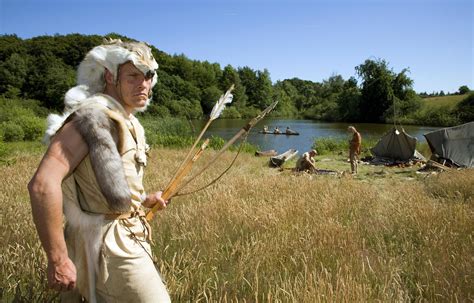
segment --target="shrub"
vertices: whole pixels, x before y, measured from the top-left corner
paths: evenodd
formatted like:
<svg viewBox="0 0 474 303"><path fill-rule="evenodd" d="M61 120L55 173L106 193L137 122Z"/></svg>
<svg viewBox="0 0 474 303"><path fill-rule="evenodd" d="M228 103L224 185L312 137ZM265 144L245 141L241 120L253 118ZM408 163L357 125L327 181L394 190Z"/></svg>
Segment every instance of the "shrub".
<svg viewBox="0 0 474 303"><path fill-rule="evenodd" d="M227 107L223 112L221 118L235 119L239 119L242 117L239 111L234 107Z"/></svg>
<svg viewBox="0 0 474 303"><path fill-rule="evenodd" d="M39 102L35 100L9 99L5 98L0 98L0 122L1 122L16 126L10 126L4 130L5 136L5 141L36 140L41 137L45 129L45 124L44 119L39 117L45 117L47 110L39 106Z"/></svg>
<svg viewBox="0 0 474 303"><path fill-rule="evenodd" d="M169 117L157 118L149 116L141 116L139 119L141 123L145 129L145 132L148 138L155 135L168 135L181 136L183 137L188 136L192 136L192 132L190 124L185 120L177 118Z"/></svg>
<svg viewBox="0 0 474 303"><path fill-rule="evenodd" d="M340 152L349 150L348 149L348 144L347 140L341 138L329 137L323 137L325 138L320 138L316 139L312 147L312 148L317 150L318 154L323 155L321 154L326 154Z"/></svg>
<svg viewBox="0 0 474 303"><path fill-rule="evenodd" d="M5 157L8 153L8 150L6 145L1 139L0 141L0 163L1 161L1 160L5 158Z"/></svg>
<svg viewBox="0 0 474 303"><path fill-rule="evenodd" d="M471 121L474 121L474 92L472 93L471 93L464 99L458 104L456 109L459 114L459 118L461 123L467 123Z"/></svg>
<svg viewBox="0 0 474 303"><path fill-rule="evenodd" d="M442 106L434 108L430 108L425 111L421 112L416 112L414 115L414 120L419 124L433 126L451 126L459 124L459 121L451 107L447 106Z"/></svg>
<svg viewBox="0 0 474 303"><path fill-rule="evenodd" d="M23 140L34 141L40 138L43 134L45 130L45 121L39 117L31 116L18 116L11 120L12 122L21 127L24 133L24 137Z"/></svg>
<svg viewBox="0 0 474 303"><path fill-rule="evenodd" d="M212 135L214 136L211 136L209 144L209 148L211 148L215 150L219 150L224 146L226 142L223 138L216 136Z"/></svg>
<svg viewBox="0 0 474 303"><path fill-rule="evenodd" d="M21 126L16 124L12 122L5 122L3 123L2 124L4 141L8 142L19 141L23 140L25 136L25 134Z"/></svg>
<svg viewBox="0 0 474 303"><path fill-rule="evenodd" d="M188 136L166 135L152 134L147 137L147 140L148 144L157 146L166 147L184 148L185 147L192 146L193 142L194 142L194 138Z"/></svg>

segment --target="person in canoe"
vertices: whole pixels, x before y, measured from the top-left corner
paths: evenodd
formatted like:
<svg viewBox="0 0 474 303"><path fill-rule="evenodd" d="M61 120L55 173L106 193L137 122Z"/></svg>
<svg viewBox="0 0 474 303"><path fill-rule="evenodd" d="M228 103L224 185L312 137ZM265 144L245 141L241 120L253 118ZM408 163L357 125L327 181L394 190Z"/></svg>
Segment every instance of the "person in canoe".
<svg viewBox="0 0 474 303"><path fill-rule="evenodd" d="M315 161L314 157L317 155L317 151L313 149L313 150L304 153L298 160L296 164L296 171L313 172L317 171L317 169L315 165Z"/></svg>
<svg viewBox="0 0 474 303"><path fill-rule="evenodd" d="M275 127L273 133L276 134L280 134L281 132L278 127L279 126Z"/></svg>
<svg viewBox="0 0 474 303"><path fill-rule="evenodd" d="M288 135L292 135L296 133L295 131L291 130L289 126L287 126L286 129L285 133Z"/></svg>

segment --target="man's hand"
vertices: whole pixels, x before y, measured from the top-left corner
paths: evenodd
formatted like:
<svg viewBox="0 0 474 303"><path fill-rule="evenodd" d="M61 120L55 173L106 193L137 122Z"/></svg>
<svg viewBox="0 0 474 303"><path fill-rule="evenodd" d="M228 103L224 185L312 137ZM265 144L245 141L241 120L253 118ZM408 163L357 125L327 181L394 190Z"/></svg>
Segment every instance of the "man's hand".
<svg viewBox="0 0 474 303"><path fill-rule="evenodd" d="M48 261L48 271L47 275L49 287L55 290L60 291L68 291L73 289L76 285L76 270L75 266L72 261L68 258L67 258L57 262Z"/></svg>
<svg viewBox="0 0 474 303"><path fill-rule="evenodd" d="M162 191L160 191L150 194L147 195L145 201L141 204L144 206L148 208L153 208L157 203L159 206L158 210L161 210L165 208L171 201L165 200L162 197Z"/></svg>

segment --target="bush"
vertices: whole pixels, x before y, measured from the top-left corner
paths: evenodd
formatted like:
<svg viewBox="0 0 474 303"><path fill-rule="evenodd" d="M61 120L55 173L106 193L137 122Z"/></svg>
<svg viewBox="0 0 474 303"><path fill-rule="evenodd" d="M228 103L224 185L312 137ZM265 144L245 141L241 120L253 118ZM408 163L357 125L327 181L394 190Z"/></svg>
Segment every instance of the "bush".
<svg viewBox="0 0 474 303"><path fill-rule="evenodd" d="M414 113L414 120L419 124L430 126L451 126L459 124L459 120L450 106L441 106L440 107L427 109L426 111L418 112Z"/></svg>
<svg viewBox="0 0 474 303"><path fill-rule="evenodd" d="M149 116L142 116L138 118L145 129L145 131L147 138L151 138L153 136L163 136L161 135L179 136L184 137L193 135L191 127L188 121L181 119L177 118L169 117L158 118Z"/></svg>
<svg viewBox="0 0 474 303"><path fill-rule="evenodd" d="M221 118L228 119L239 119L242 117L239 111L234 107L226 107L222 113Z"/></svg>
<svg viewBox="0 0 474 303"><path fill-rule="evenodd" d="M193 146L192 145L195 139L189 136L166 135L152 134L148 136L147 135L147 140L148 144L156 146L181 148Z"/></svg>
<svg viewBox="0 0 474 303"><path fill-rule="evenodd" d="M34 141L38 139L42 136L45 131L45 121L39 117L31 116L21 116L13 118L11 122L15 123L21 127L24 133L24 136L23 140Z"/></svg>
<svg viewBox="0 0 474 303"><path fill-rule="evenodd" d="M25 134L21 126L11 122L6 122L2 123L3 134L3 138L5 142L7 142L20 141L24 139L25 135Z"/></svg>
<svg viewBox="0 0 474 303"><path fill-rule="evenodd" d="M2 162L1 160L2 160L7 156L8 152L8 150L6 144L1 140L0 139L0 162Z"/></svg>
<svg viewBox="0 0 474 303"><path fill-rule="evenodd" d="M41 137L45 130L45 123L44 119L39 117L45 117L47 110L39 106L39 102L34 100L11 99L5 98L0 98L0 121L9 125L7 129L4 130L5 136L5 141L14 141L25 140L34 141Z"/></svg>
<svg viewBox="0 0 474 303"><path fill-rule="evenodd" d="M211 136L209 144L209 148L211 148L215 150L219 150L224 146L226 142L223 138L216 136L212 135L214 136Z"/></svg>
<svg viewBox="0 0 474 303"><path fill-rule="evenodd" d="M316 139L312 147L314 149L321 155L326 154L347 151L349 146L347 140L341 138L329 137L323 137L325 138L320 138Z"/></svg>
<svg viewBox="0 0 474 303"><path fill-rule="evenodd" d="M470 93L469 95L458 104L456 109L459 114L459 118L461 123L467 123L473 121L474 121L474 93Z"/></svg>

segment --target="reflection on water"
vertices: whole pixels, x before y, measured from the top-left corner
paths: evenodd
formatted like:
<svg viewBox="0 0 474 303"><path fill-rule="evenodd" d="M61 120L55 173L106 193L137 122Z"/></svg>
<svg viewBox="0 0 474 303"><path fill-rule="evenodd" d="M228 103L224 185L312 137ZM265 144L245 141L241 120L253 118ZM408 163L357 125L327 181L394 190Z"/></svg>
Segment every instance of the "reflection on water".
<svg viewBox="0 0 474 303"><path fill-rule="evenodd" d="M276 149L279 153L291 148L295 148L300 151L300 154L310 149L315 140L320 137L332 137L350 139L350 135L347 131L348 125L354 125L362 135L364 137L374 137L379 138L386 132L391 129L393 125L389 124L355 123L357 124L316 122L311 120L292 120L265 118L257 126L252 129L248 138L249 142L259 147L260 150ZM211 125L206 134L206 138L214 135L219 136L227 140L233 137L249 120L235 119L216 119ZM421 142L425 141L423 134L440 128L438 127L415 126L409 125L404 127L405 131L410 135L417 138ZM262 130L265 124L271 132L277 126L282 132L288 127L293 130L299 132L299 136L274 135L270 134L259 134L258 131ZM193 121L196 130L199 131L204 125L206 121Z"/></svg>

